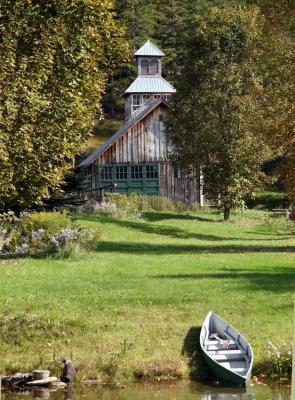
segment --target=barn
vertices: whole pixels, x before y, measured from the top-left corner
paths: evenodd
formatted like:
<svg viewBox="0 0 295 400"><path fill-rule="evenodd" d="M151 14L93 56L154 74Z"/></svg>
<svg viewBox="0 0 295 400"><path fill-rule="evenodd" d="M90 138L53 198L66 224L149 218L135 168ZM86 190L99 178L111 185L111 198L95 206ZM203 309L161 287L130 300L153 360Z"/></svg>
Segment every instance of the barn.
<svg viewBox="0 0 295 400"><path fill-rule="evenodd" d="M137 77L124 93L125 103L125 114L126 120L123 126L101 146L93 151L78 167L84 170L90 190L104 190L104 192L115 192L127 194L136 193L147 195L161 195L188 204L197 203L202 204L202 194L200 188L200 181L198 177L188 175L181 169L171 163L169 159L169 154L172 150L166 137L164 121L169 109L169 98L175 91L174 87L162 76L162 58L165 54L149 40L134 54L137 65Z"/></svg>

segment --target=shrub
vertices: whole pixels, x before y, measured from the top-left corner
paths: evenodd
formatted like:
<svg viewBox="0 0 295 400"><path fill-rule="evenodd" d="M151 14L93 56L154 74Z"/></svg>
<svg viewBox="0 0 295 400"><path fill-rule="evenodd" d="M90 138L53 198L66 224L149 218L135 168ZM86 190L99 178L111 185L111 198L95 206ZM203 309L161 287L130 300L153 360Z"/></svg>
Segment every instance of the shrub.
<svg viewBox="0 0 295 400"><path fill-rule="evenodd" d="M0 230L0 253L20 256L18 255L26 255L42 257L43 256L51 256L59 258L76 257L80 256L87 251L96 250L101 235L94 229L88 229L75 226L68 213L50 212L36 213L29 214L17 219L11 219L9 228ZM0 218L7 226L7 218Z"/></svg>
<svg viewBox="0 0 295 400"><path fill-rule="evenodd" d="M259 229L265 231L270 232L281 233L286 234L295 232L295 229L294 222L290 220L287 220L285 216L280 215L280 216L267 215L265 218L264 223L259 226Z"/></svg>
<svg viewBox="0 0 295 400"><path fill-rule="evenodd" d="M107 193L107 203L115 204L118 210L112 214L116 215L123 211L123 215L132 215L139 216L141 211L171 211L180 212L185 211L189 209L186 205L181 202L177 202L163 196L142 195L137 193L133 193L127 196L128 195L117 193Z"/></svg>
<svg viewBox="0 0 295 400"><path fill-rule="evenodd" d="M116 214L117 210L117 207L115 203L109 202L104 202L102 203L97 205L97 206L95 209L95 211L107 216L111 216Z"/></svg>
<svg viewBox="0 0 295 400"><path fill-rule="evenodd" d="M163 211L175 211L176 209L176 203L174 202L170 199L166 197L162 196L147 196L147 205L146 210Z"/></svg>
<svg viewBox="0 0 295 400"><path fill-rule="evenodd" d="M247 207L251 208L260 209L266 209L271 210L275 208L287 208L288 206L288 201L284 195L284 193L280 192L263 191L255 194L255 198L251 199L247 201Z"/></svg>
<svg viewBox="0 0 295 400"><path fill-rule="evenodd" d="M28 218L26 223L23 224L23 231L24 233L28 232L37 231L41 229L45 230L49 234L54 234L64 228L72 225L72 221L70 215L66 212L51 211L53 212L33 212Z"/></svg>

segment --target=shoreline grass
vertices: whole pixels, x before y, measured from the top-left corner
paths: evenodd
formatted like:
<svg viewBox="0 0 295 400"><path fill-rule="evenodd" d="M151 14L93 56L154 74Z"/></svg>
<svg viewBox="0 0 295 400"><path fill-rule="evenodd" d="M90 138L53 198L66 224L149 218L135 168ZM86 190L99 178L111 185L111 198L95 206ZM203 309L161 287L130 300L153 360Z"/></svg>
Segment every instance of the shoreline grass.
<svg viewBox="0 0 295 400"><path fill-rule="evenodd" d="M49 368L57 373L60 369L59 357L70 356L79 371L79 379L96 379L124 381L140 376L152 379L188 377L203 377L207 374L198 347L198 331L208 311L212 310L234 325L252 344L255 358L254 373L269 373L273 370L267 359L267 344L269 340L278 345L291 342L293 299L295 283L295 239L281 220L273 225L266 213L257 211L234 213L231 221L223 222L220 213L207 211L187 213L159 212L145 212L140 219L119 219L91 214L78 214L74 216L78 225L98 228L102 235L102 240L97 250L78 260L30 259L6 260L0 261L0 374L21 370L30 370L39 367Z"/></svg>

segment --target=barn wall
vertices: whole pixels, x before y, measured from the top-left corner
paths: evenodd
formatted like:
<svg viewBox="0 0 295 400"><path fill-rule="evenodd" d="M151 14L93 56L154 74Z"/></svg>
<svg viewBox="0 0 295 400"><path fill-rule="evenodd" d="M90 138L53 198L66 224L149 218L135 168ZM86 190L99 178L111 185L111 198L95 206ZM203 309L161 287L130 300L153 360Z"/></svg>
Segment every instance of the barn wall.
<svg viewBox="0 0 295 400"><path fill-rule="evenodd" d="M190 177L182 170L169 163L160 163L160 195L182 202L186 204L201 203L200 186L200 182L198 178L194 177Z"/></svg>
<svg viewBox="0 0 295 400"><path fill-rule="evenodd" d="M159 107L154 110L144 119L132 127L120 138L115 142L100 156L98 158L95 163L103 164L116 163L139 163L163 161L167 159L167 154L169 149L164 132L164 126L163 119L167 112L165 107Z"/></svg>
<svg viewBox="0 0 295 400"><path fill-rule="evenodd" d="M167 113L166 107L160 106L153 110L148 116L138 123L134 125L121 137L99 156L89 168L87 173L91 175L91 187L93 191L96 185L96 181L95 177L97 164L103 165L106 164L130 164L159 163L160 171L159 194L175 200L183 202L187 204L200 203L201 199L200 192L200 179L189 177L182 171L169 163L168 156L170 148L165 136L163 119Z"/></svg>

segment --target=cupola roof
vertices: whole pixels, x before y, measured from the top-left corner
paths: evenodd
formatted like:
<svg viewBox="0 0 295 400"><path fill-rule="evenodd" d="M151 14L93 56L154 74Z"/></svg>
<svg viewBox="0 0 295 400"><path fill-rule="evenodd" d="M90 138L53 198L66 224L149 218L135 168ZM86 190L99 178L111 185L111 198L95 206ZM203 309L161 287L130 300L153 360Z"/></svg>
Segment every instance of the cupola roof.
<svg viewBox="0 0 295 400"><path fill-rule="evenodd" d="M124 94L139 93L173 93L176 91L172 85L166 80L162 77L146 76L140 76L135 79L135 80L127 89Z"/></svg>
<svg viewBox="0 0 295 400"><path fill-rule="evenodd" d="M134 56L150 56L163 57L165 54L155 45L149 40L141 47L135 52Z"/></svg>

